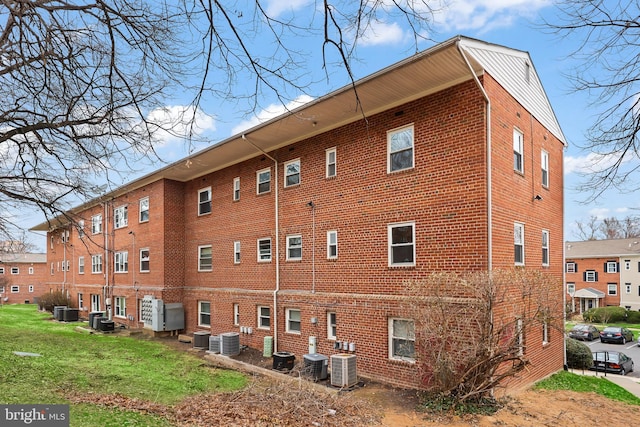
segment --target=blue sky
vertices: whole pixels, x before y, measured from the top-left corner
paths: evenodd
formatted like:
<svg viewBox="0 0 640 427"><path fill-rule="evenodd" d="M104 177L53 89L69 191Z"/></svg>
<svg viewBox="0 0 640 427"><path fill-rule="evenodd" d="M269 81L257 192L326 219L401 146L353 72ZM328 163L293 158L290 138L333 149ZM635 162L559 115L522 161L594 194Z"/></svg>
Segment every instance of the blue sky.
<svg viewBox="0 0 640 427"><path fill-rule="evenodd" d="M589 106L590 100L585 93L571 93L571 82L565 77L575 66L575 62L569 55L576 46L578 40L564 39L538 28L542 17L554 23L557 10L550 0L448 0L449 7L436 14L434 30L429 36L432 40L443 41L459 34L529 52L569 144L565 154L565 240L576 240L575 221L586 221L592 214L602 218L612 216L620 218L636 214L640 206L640 200L632 194L622 195L612 189L595 202L587 204L580 203L590 196L576 191L582 180L578 173L587 170L593 159L593 154L580 151L579 146L585 143L584 134L598 112ZM186 144L184 140L165 135L158 149L160 156L167 162L177 161L195 150L215 143L284 111L282 104L270 94L263 94L257 110L251 115L230 100L211 97L204 100L197 117L199 143ZM389 17L375 24L358 46L357 61L351 65L355 78L361 78L411 55L416 50L410 33L402 21ZM315 83L309 86L309 95L301 95L289 105L310 100L348 83L348 75L340 68L321 69L319 45L311 45L308 63L301 65ZM271 14L283 19L313 14L316 2L312 0L271 0L266 3ZM167 101L167 108L148 113L155 118L164 117L170 121L190 100L177 98ZM158 164L123 175L122 184L155 168ZM44 219L35 216L25 218L27 228L40 223ZM44 241L39 235L29 235L28 240L44 248ZM423 41L418 46L419 51L432 46L434 42ZM310 46L308 39L299 41L301 50Z"/></svg>

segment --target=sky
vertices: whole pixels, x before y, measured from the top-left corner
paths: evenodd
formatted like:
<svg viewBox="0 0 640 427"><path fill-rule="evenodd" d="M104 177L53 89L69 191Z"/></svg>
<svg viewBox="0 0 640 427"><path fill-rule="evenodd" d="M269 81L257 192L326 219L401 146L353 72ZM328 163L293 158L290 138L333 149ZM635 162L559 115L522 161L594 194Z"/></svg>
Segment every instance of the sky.
<svg viewBox="0 0 640 427"><path fill-rule="evenodd" d="M602 218L614 216L620 218L638 214L640 199L633 194L621 194L614 190L608 191L595 202L583 203L591 196L576 190L584 180L580 174L592 164L593 154L579 149L585 142L585 132L598 112L592 108L587 94L571 92L571 83L567 77L577 62L570 56L579 40L563 39L540 28L541 19L557 22L557 10L551 0L447 0L449 6L436 14L431 40L418 43L418 50L423 50L452 37L461 35L528 52L554 110L568 143L565 153L565 240L578 240L575 223L579 221L585 223L591 215ZM228 99L205 98L197 115L198 142L186 144L184 140L166 134L157 148L160 157L169 162L177 161L194 151L214 144L285 111L285 106L274 97L265 93L258 109L251 114L247 114ZM416 49L410 31L401 20L390 17L375 24L361 41L357 51L358 60L352 63L352 73L357 80L412 55ZM293 107L348 84L348 77L344 69L322 70L319 55L314 55L304 66L315 79L309 94L301 94L287 105ZM285 20L291 17L314 13L315 0L267 0L267 11L275 17ZM183 110L188 100L176 98L168 100L166 107L149 113L149 117L170 119L174 115ZM122 176L123 184L159 167L155 165ZM43 249L46 243L41 235L28 235L27 239ZM25 218L27 228L43 222L43 218L32 216Z"/></svg>

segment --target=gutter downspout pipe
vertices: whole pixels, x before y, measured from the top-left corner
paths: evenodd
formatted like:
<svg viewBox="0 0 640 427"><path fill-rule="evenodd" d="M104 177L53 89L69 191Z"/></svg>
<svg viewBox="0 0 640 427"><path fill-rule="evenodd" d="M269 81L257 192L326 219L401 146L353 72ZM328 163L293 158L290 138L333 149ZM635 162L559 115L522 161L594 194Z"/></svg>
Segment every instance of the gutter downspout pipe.
<svg viewBox="0 0 640 427"><path fill-rule="evenodd" d="M246 134L242 134L241 138L259 151L265 156L274 162L275 166L275 208L274 212L275 218L275 275L276 279L275 288L273 291L273 353L277 352L278 344L278 302L277 298L280 287L280 272L279 249L279 200L278 161L247 138Z"/></svg>

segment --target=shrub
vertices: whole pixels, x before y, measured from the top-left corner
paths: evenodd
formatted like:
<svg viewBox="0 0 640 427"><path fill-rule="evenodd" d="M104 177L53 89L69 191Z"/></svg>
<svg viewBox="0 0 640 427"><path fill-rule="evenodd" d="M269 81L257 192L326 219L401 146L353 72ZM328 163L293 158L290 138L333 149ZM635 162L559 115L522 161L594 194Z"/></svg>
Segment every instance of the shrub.
<svg viewBox="0 0 640 427"><path fill-rule="evenodd" d="M575 369L589 369L593 364L592 352L589 347L585 344L575 339L569 338L566 342L566 349L567 367Z"/></svg>
<svg viewBox="0 0 640 427"><path fill-rule="evenodd" d="M628 311L627 314L627 322L630 323L639 324L640 322L640 311Z"/></svg>
<svg viewBox="0 0 640 427"><path fill-rule="evenodd" d="M583 317L586 322L601 323L609 323L622 322L627 320L627 311L624 307L614 306L608 306L606 307L602 307L590 309L583 314Z"/></svg>
<svg viewBox="0 0 640 427"><path fill-rule="evenodd" d="M55 291L49 293L43 294L38 300L38 304L40 309L52 312L55 306L63 306L72 307L71 303L71 299L64 293L60 291Z"/></svg>

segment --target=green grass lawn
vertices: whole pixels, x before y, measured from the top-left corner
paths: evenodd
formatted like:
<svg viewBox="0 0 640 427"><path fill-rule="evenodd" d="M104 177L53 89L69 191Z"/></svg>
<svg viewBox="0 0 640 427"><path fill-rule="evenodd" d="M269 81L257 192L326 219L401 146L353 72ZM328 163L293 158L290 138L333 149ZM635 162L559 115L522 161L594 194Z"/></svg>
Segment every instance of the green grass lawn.
<svg viewBox="0 0 640 427"><path fill-rule="evenodd" d="M245 386L248 378L234 371L214 369L203 363L201 359L182 351L174 350L156 341L113 334L88 334L75 331L79 323L62 323L51 320L51 313L38 313L36 305L5 305L0 308L0 404L45 404L70 403L64 398L67 393L92 393L119 394L125 396L167 405L174 404L188 396L206 392L237 390ZM163 419L139 413L87 404L73 404L71 408L71 426L150 426L170 425ZM40 357L28 357L18 356L14 352L38 353Z"/></svg>

